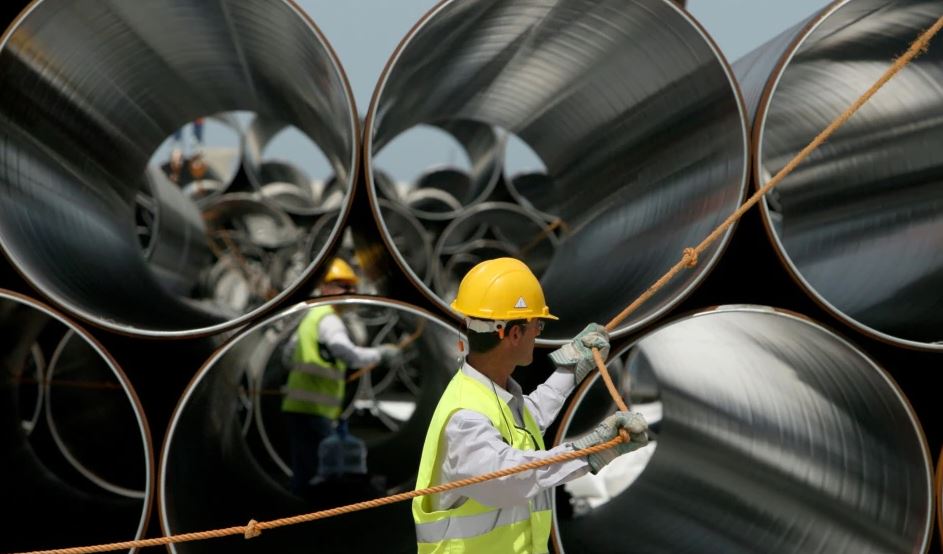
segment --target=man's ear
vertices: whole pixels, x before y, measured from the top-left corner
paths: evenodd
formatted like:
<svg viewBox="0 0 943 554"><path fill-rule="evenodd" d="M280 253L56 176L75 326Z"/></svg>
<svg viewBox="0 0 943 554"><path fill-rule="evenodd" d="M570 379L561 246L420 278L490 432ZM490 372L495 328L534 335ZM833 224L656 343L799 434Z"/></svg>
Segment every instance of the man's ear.
<svg viewBox="0 0 943 554"><path fill-rule="evenodd" d="M511 339L512 344L518 344L523 337L524 331L522 325L513 325L510 329L506 331L506 336Z"/></svg>

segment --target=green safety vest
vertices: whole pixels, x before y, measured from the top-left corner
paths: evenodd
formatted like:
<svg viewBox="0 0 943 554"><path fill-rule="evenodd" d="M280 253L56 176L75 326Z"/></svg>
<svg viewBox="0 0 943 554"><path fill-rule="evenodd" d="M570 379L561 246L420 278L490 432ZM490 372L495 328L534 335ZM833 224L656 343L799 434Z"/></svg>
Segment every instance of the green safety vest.
<svg viewBox="0 0 943 554"><path fill-rule="evenodd" d="M547 552L552 519L551 502L552 489L546 489L525 504L508 508L496 508L482 504L470 498L457 508L445 510L433 510L430 494L412 499L412 510L416 527L419 554L444 553L529 553L538 554ZM424 444L416 484L417 490L439 484L442 451L440 441L448 420L459 409L469 409L487 416L506 442L514 448L527 450L544 449L542 434L527 408L523 407L524 426L529 433L514 427L508 430L506 422L516 422L508 404L496 397L494 391L458 370L442 395L431 421Z"/></svg>
<svg viewBox="0 0 943 554"><path fill-rule="evenodd" d="M289 374L282 403L282 411L318 415L332 419L337 419L341 413L345 390L345 375L346 365L340 360L334 360L328 352L322 352L323 345L319 344L318 324L325 316L335 314L334 309L328 306L310 308L297 329L298 339L294 354L294 364Z"/></svg>

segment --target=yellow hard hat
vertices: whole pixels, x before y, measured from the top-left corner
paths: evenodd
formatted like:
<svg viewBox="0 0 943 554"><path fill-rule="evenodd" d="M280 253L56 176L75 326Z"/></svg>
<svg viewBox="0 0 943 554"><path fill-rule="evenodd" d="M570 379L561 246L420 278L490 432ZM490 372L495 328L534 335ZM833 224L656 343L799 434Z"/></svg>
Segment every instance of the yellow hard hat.
<svg viewBox="0 0 943 554"><path fill-rule="evenodd" d="M349 264L340 258L334 258L324 278L324 282L328 283L340 281L352 284L357 284L359 279Z"/></svg>
<svg viewBox="0 0 943 554"><path fill-rule="evenodd" d="M450 307L469 318L499 321L538 318L558 320L558 318L550 314L541 286L537 278L525 264L519 260L511 258L498 258L479 263L470 270L461 281L457 295Z"/></svg>

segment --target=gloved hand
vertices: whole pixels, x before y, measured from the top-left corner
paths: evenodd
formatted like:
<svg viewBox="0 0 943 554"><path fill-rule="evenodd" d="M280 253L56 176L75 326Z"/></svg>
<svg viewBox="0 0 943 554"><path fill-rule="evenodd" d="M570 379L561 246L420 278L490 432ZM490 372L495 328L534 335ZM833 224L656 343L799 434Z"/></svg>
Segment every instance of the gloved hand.
<svg viewBox="0 0 943 554"><path fill-rule="evenodd" d="M608 417L596 427L593 432L571 443L574 449L582 449L609 441L617 436L620 428L625 428L630 436L630 441L621 443L612 448L588 455L587 459L592 473L596 474L606 465L619 456L633 451L648 444L647 423L640 413L619 411Z"/></svg>
<svg viewBox="0 0 943 554"><path fill-rule="evenodd" d="M595 347L599 350L604 361L608 358L609 350L609 334L602 325L591 323L569 343L564 345L551 353L550 358L553 363L559 367L569 368L574 370L577 385L596 367L591 348Z"/></svg>
<svg viewBox="0 0 943 554"><path fill-rule="evenodd" d="M380 363L387 365L391 365L397 360L398 360L401 354L401 348L392 344L383 344L376 348L379 349L381 358Z"/></svg>

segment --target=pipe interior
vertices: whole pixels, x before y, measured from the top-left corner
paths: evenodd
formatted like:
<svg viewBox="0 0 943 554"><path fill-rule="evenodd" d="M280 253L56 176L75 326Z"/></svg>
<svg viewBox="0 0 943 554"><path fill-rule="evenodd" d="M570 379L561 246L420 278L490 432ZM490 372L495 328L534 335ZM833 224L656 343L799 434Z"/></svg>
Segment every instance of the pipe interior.
<svg viewBox="0 0 943 554"><path fill-rule="evenodd" d="M683 249L699 242L735 208L745 189L747 147L743 114L734 82L718 50L685 13L666 0L616 1L510 1L449 1L434 8L402 43L379 82L367 120L365 153L371 186L383 147L416 126L471 120L506 131L527 144L546 166L548 181L534 193L542 209L565 223L561 245L547 261L540 277L551 308L562 320L547 327L541 342L559 341L576 333L590 320L609 320L680 258ZM706 275L719 252L722 241L703 256L700 267L670 285L616 332L626 332L668 309ZM445 309L451 300L423 286L422 290Z"/></svg>
<svg viewBox="0 0 943 554"><path fill-rule="evenodd" d="M943 115L939 100L943 79L943 49L935 44L891 80L836 133L766 197L764 214L778 250L806 289L831 310L863 331L897 343L940 349L943 341L943 222L943 164L938 153L943 137ZM774 87L760 108L757 167L759 182L765 182L821 130L862 94L939 14L938 1L889 2L882 0L853 0L829 10L788 54L788 63L768 77Z"/></svg>
<svg viewBox="0 0 943 554"><path fill-rule="evenodd" d="M456 366L458 330L438 319L405 304L376 298L351 297L301 304L243 332L210 359L181 398L170 426L162 457L160 492L161 523L166 534L221 527L252 517L260 521L338 506L412 489L429 419ZM351 434L363 440L367 448L367 474L328 479L315 486L307 500L292 494L288 488L291 466L286 422L281 410L281 389L290 368L283 356L285 346L309 306L332 305L344 311L352 339L359 344L397 343L411 333L421 331L417 339L404 349L403 365L379 367L347 386L347 398L342 416L348 420ZM173 545L176 552L217 552L221 548L234 552L307 552L315 543L321 552L382 551L408 551L415 548L415 536L411 525L384 525L382 536L361 531L385 521L411 521L408 502L337 518L284 528L277 533L266 533L251 541L226 539Z"/></svg>
<svg viewBox="0 0 943 554"><path fill-rule="evenodd" d="M629 552L639 545L652 552L923 552L929 544L933 513L930 459L923 433L909 404L890 377L854 346L804 317L761 307L738 306L720 308L689 316L655 330L613 357L620 365L610 366L630 408L646 414L655 433L654 444L622 457L598 474L558 488L555 510L557 537L565 552ZM564 417L558 438L569 441L589 431L615 408L598 376L575 396L572 409Z"/></svg>
<svg viewBox="0 0 943 554"><path fill-rule="evenodd" d="M347 184L345 180L338 180L334 174L321 175L325 168L332 168L335 164L325 158L318 146L291 124L257 115L248 126L245 134L243 166L251 186L272 202L289 213L299 216L312 216L339 210L346 198Z"/></svg>
<svg viewBox="0 0 943 554"><path fill-rule="evenodd" d="M69 547L79 544L97 544L143 537L150 511L153 455L144 413L122 371L89 336L44 306L19 295L0 291L0 396L0 496L10 503L3 520L6 531L0 537L0 549L7 552Z"/></svg>
<svg viewBox="0 0 943 554"><path fill-rule="evenodd" d="M312 141L326 156L347 199L355 171L357 128L353 101L340 67L310 19L290 0L261 4L222 0L194 3L171 0L142 3L88 0L47 0L34 2L4 35L0 51L0 76L5 84L0 93L0 245L21 274L57 304L98 325L132 334L170 336L213 332L247 319L250 314L232 314L230 307L194 295L193 264L204 263L210 251L199 211L187 197L168 200L152 191L166 236L165 260L152 265L145 257L135 230L135 202L140 190L148 190L148 163L154 153L174 131L197 118L240 111L291 124Z"/></svg>

